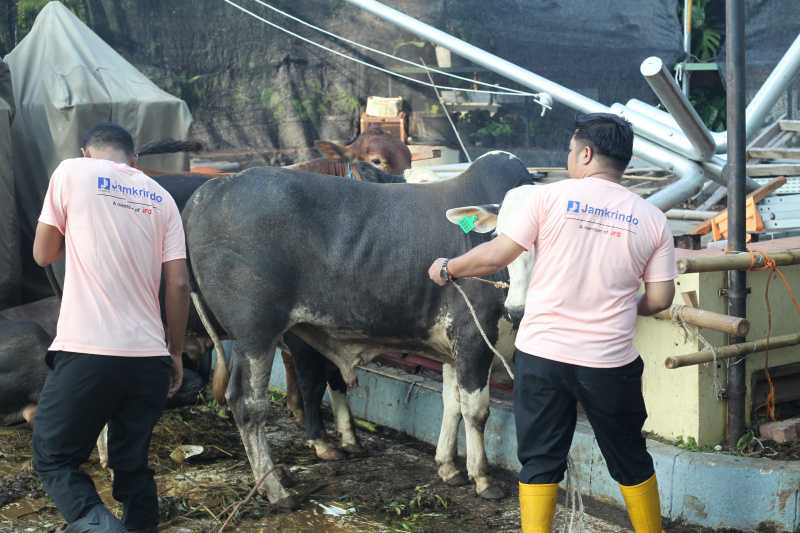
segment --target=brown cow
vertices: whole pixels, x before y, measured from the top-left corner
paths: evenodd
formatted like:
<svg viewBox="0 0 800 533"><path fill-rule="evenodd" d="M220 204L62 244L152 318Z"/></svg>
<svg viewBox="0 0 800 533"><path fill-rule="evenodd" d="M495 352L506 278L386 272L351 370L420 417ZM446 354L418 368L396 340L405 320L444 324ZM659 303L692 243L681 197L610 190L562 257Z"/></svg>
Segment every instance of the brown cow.
<svg viewBox="0 0 800 533"><path fill-rule="evenodd" d="M361 161L374 166L384 172L397 176L403 176L403 171L411 167L412 156L408 147L399 139L393 136L376 126L372 126L352 143L344 146L329 142L319 141L314 144L326 160Z"/></svg>

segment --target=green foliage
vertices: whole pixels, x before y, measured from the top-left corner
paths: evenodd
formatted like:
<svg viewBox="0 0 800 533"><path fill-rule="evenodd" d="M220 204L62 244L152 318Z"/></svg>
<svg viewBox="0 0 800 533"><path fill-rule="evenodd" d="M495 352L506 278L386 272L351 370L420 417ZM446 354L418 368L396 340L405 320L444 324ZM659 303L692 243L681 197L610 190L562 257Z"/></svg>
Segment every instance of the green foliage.
<svg viewBox="0 0 800 533"><path fill-rule="evenodd" d="M697 111L706 126L713 131L724 131L726 128L726 98L721 86L710 88L704 87L691 90L690 101Z"/></svg>
<svg viewBox="0 0 800 533"><path fill-rule="evenodd" d="M16 0L17 6L17 23L18 39L21 40L29 32L32 27L36 17L50 0ZM87 20L85 6L83 0L61 0L63 4L80 18L85 21Z"/></svg>
<svg viewBox="0 0 800 533"><path fill-rule="evenodd" d="M718 21L714 21L711 15L711 9L715 0L693 0L692 13L692 49L696 57L701 61L707 61L716 57L719 51L722 36L721 31L717 26Z"/></svg>

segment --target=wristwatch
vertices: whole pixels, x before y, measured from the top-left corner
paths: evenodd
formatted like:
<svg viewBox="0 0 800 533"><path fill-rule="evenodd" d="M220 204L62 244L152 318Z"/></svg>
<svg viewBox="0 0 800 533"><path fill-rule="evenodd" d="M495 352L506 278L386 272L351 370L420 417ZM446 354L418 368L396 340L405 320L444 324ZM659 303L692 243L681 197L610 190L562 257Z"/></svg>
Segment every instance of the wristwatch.
<svg viewBox="0 0 800 533"><path fill-rule="evenodd" d="M440 276L443 281L447 282L451 282L454 278L450 274L448 270L448 265L449 259L444 259L444 260L440 268Z"/></svg>

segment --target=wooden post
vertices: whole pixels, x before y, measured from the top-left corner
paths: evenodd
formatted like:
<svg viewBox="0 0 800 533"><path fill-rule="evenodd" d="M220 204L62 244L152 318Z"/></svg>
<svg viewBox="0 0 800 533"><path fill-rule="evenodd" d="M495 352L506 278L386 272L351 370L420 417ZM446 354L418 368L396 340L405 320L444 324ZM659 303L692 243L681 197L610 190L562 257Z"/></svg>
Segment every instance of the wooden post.
<svg viewBox="0 0 800 533"><path fill-rule="evenodd" d="M713 256L701 256L689 258L682 258L677 261L677 266L679 273L711 272L731 270L747 270L751 268L759 268L764 266L764 254L756 251L745 254L736 254ZM800 249L773 252L768 254L770 258L774 260L777 266L800 264Z"/></svg>
<svg viewBox="0 0 800 533"><path fill-rule="evenodd" d="M776 349L800 344L800 334L790 334L788 335L776 336L769 339L763 339L724 346L717 349L717 354L716 359L721 360L765 351L767 349ZM715 359L712 351L701 351L685 355L668 357L665 361L666 368L672 369L711 362Z"/></svg>
<svg viewBox="0 0 800 533"><path fill-rule="evenodd" d="M749 321L745 318L735 317L688 306L680 305L674 305L669 309L656 314L654 318L666 320L671 320L677 315L686 323L699 327L722 332L731 335L745 337L749 331L750 325Z"/></svg>

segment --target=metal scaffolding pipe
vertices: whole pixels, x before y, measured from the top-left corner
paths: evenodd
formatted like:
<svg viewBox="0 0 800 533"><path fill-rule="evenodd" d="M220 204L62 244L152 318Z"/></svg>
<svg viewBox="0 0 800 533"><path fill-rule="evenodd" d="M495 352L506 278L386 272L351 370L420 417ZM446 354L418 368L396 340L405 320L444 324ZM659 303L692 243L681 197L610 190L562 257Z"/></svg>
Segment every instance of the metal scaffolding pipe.
<svg viewBox="0 0 800 533"><path fill-rule="evenodd" d="M796 38L747 106L745 114L746 125L745 134L746 142L751 141L763 125L766 117L777 101L785 92L800 70L800 33ZM713 133L717 153L723 153L727 151L727 132Z"/></svg>
<svg viewBox="0 0 800 533"><path fill-rule="evenodd" d="M674 118L670 114L647 103L637 99L629 99L625 106L630 109L677 131L681 130Z"/></svg>
<svg viewBox="0 0 800 533"><path fill-rule="evenodd" d="M770 74L747 107L745 114L746 118L745 135L747 141L751 140L755 134L763 125L768 113L793 80L800 69L800 33Z"/></svg>
<svg viewBox="0 0 800 533"><path fill-rule="evenodd" d="M700 191L706 181L706 176L702 168L696 163L687 159L677 157L666 149L640 137L634 137L634 152L639 157L655 165L668 170L679 176L679 180L661 189L647 198L648 202L652 203L664 211L680 204Z"/></svg>
<svg viewBox="0 0 800 533"><path fill-rule="evenodd" d="M555 101L582 112L611 112L610 108L602 104L496 56L402 13L375 0L346 0L346 1L422 38L444 47L476 64L495 72L534 90L549 93ZM681 179L648 198L660 208L666 210L684 201L698 192L705 180L703 170L698 166L685 158L637 136L634 141L634 155L677 174Z"/></svg>
<svg viewBox="0 0 800 533"><path fill-rule="evenodd" d="M669 111L696 151L696 160L708 160L714 155L716 148L711 132L707 129L698 115L670 74L660 58L656 57L649 57L642 62L640 70L645 79L666 109Z"/></svg>
<svg viewBox="0 0 800 533"><path fill-rule="evenodd" d="M606 106L565 87L533 73L512 63L398 11L375 0L346 0L349 2L422 38L444 47L471 61L532 89L550 94L555 100L572 108L586 113L599 112L609 112Z"/></svg>
<svg viewBox="0 0 800 533"><path fill-rule="evenodd" d="M616 103L611 106L612 112L626 119L633 127L636 134L640 135L677 153L690 159L694 159L698 156L695 148L682 132L673 128L664 125L628 108L620 103Z"/></svg>

